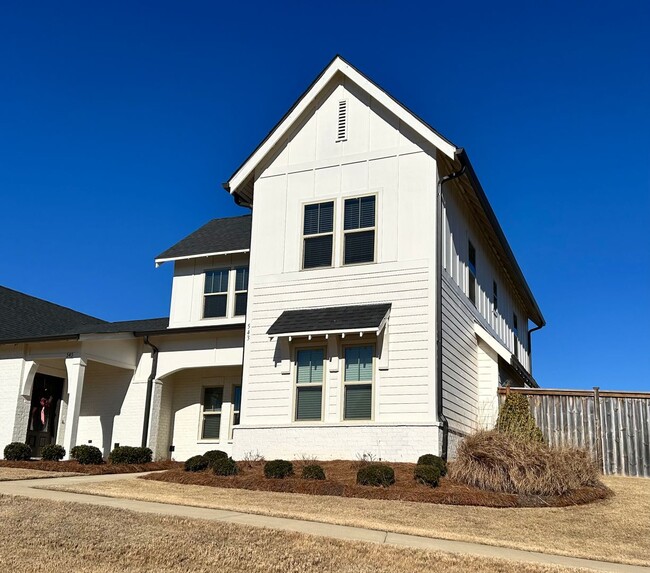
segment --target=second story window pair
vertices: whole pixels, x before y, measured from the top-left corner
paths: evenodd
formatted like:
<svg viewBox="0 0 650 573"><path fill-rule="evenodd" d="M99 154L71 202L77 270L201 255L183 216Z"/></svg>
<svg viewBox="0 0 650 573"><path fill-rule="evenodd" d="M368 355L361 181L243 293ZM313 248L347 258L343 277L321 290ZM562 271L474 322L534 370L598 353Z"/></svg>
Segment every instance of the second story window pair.
<svg viewBox="0 0 650 573"><path fill-rule="evenodd" d="M376 196L368 196L345 199L344 204L342 242L343 240L343 265L366 263L371 263L375 261L376 209ZM304 212L303 237L303 269L323 267L329 267L333 266L334 250L334 201L305 205Z"/></svg>
<svg viewBox="0 0 650 573"><path fill-rule="evenodd" d="M248 279L249 272L248 267L238 267L236 268L228 268L207 270L205 274L204 297L204 307L203 318L226 318L246 315Z"/></svg>

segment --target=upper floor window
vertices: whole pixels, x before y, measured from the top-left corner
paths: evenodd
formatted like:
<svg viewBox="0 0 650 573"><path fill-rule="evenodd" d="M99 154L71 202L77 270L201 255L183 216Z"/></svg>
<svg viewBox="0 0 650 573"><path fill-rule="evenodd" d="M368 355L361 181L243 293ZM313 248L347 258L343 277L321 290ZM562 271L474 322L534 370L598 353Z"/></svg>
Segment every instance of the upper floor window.
<svg viewBox="0 0 650 573"><path fill-rule="evenodd" d="M241 316L246 314L247 304L247 297L249 273L248 267L240 267L235 269L235 303L234 316Z"/></svg>
<svg viewBox="0 0 650 573"><path fill-rule="evenodd" d="M498 287L496 281L493 281L493 295L492 299L493 305L493 311L496 313L498 309Z"/></svg>
<svg viewBox="0 0 650 573"><path fill-rule="evenodd" d="M518 348L519 340L518 323L518 319L517 315L513 312L513 338L514 354L517 359L519 356Z"/></svg>
<svg viewBox="0 0 650 573"><path fill-rule="evenodd" d="M474 246L471 241L468 241L468 297L472 303L476 306L476 251Z"/></svg>
<svg viewBox="0 0 650 573"><path fill-rule="evenodd" d="M227 317L228 297L229 269L207 270L205 274L204 303L204 318Z"/></svg>
<svg viewBox="0 0 650 573"><path fill-rule="evenodd" d="M205 274L203 318L223 318L235 316L242 316L246 314L247 302L248 278L249 274L248 267L238 267L233 269L227 268L206 270Z"/></svg>
<svg viewBox="0 0 650 573"><path fill-rule="evenodd" d="M370 420L372 416L373 360L375 352L374 345L357 345L345 347L344 395L344 420Z"/></svg>
<svg viewBox="0 0 650 573"><path fill-rule="evenodd" d="M320 267L327 267L332 266L333 240L334 202L330 201L328 202L305 205L304 209L303 240L303 268L306 269Z"/></svg>
<svg viewBox="0 0 650 573"><path fill-rule="evenodd" d="M344 205L344 265L352 264L374 262L375 256L376 196L367 196L365 197L346 199Z"/></svg>
<svg viewBox="0 0 650 573"><path fill-rule="evenodd" d="M305 348L296 350L296 410L295 419L301 421L317 421L322 419L322 407L324 364L325 353L323 348Z"/></svg>

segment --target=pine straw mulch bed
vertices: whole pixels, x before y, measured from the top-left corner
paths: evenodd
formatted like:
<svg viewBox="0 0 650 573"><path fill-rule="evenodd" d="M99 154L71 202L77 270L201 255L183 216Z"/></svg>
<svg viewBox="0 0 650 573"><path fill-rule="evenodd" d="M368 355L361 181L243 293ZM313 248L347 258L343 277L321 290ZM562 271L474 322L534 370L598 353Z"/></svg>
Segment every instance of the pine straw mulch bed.
<svg viewBox="0 0 650 573"><path fill-rule="evenodd" d="M389 463L395 472L395 484L387 488L356 485L356 474L360 466L359 462L338 460L317 463L323 467L327 479L323 481L300 479L302 467L312 462L293 461L295 476L283 479L269 479L264 477L263 470L264 462L238 462L240 473L236 476L223 477L214 475L210 469L199 472L188 472L181 468L172 469L162 473L152 474L140 477L144 479L184 484L263 491L333 496L457 505L469 505L499 508L528 507L563 507L584 504L608 498L614 493L606 487L586 487L561 496L525 496L487 491L456 483L446 478L442 479L438 487L433 488L417 483L412 476L416 464L406 463Z"/></svg>
<svg viewBox="0 0 650 573"><path fill-rule="evenodd" d="M98 465L83 465L74 460L64 461L44 461L40 460L20 461L16 461L0 460L0 468L4 467L55 472L69 472L90 475L117 474L123 474L176 469L183 466L181 463L172 461L152 462L145 464L115 464L105 463Z"/></svg>

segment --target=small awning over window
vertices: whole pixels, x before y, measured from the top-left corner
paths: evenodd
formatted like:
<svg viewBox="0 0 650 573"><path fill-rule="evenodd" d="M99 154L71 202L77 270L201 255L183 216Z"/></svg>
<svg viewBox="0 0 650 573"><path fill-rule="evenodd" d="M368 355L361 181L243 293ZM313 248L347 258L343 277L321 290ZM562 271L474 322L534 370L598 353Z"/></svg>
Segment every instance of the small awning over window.
<svg viewBox="0 0 650 573"><path fill-rule="evenodd" d="M339 334L373 332L378 334L385 326L391 307L390 303L379 304L327 307L298 310L284 311L266 333L271 336L297 337L301 336L334 335Z"/></svg>

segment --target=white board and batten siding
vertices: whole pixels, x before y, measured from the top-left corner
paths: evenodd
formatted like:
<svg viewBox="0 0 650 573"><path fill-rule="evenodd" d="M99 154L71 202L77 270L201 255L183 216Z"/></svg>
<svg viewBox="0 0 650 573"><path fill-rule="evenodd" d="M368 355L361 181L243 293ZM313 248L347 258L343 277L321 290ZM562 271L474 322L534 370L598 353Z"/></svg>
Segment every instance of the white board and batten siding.
<svg viewBox="0 0 650 573"><path fill-rule="evenodd" d="M486 242L463 200L457 196L458 190L445 191L443 197L443 301L442 308L443 330L443 398L444 412L453 431L461 435L469 433L480 427L491 427L497 407L496 388L498 377L498 359L496 353L486 345L480 345L473 325L479 324L510 353L514 353L514 345L518 344L518 359L529 370L530 363L527 345L527 316L518 302L514 290ZM476 251L476 305L469 300L468 244L470 240ZM495 311L493 302L493 280L498 284L498 307ZM513 312L518 316L519 339L515 338L513 330Z"/></svg>
<svg viewBox="0 0 650 573"><path fill-rule="evenodd" d="M254 193L247 334L245 351L242 427L236 430L235 446L238 452L254 446L253 437L277 429L276 447L263 455L296 455L297 444L289 444L290 428L301 428L304 454L352 458L361 451L379 452L389 459L413 458L415 448L420 453L437 449L434 372L435 368L435 291L434 287L436 162L434 149L422 141L362 90L343 77L337 77L300 121L298 127L278 146L271 160L257 169ZM283 311L292 309L390 302L388 369L375 369L372 422L343 422L342 370L325 369L323 420L319 424L294 422L294 370L283 373L278 338L271 339L265 332ZM343 267L343 206L345 198L376 194L376 234L375 263ZM330 268L301 270L303 209L305 204L334 200L334 265ZM346 101L348 123L345 140L337 142L339 101ZM338 354L342 355L341 345L360 339L357 335L338 340ZM332 449L332 441L340 440L340 447ZM374 429L382 427L381 438ZM419 435L425 443L417 444ZM412 432L419 425L425 428Z"/></svg>

